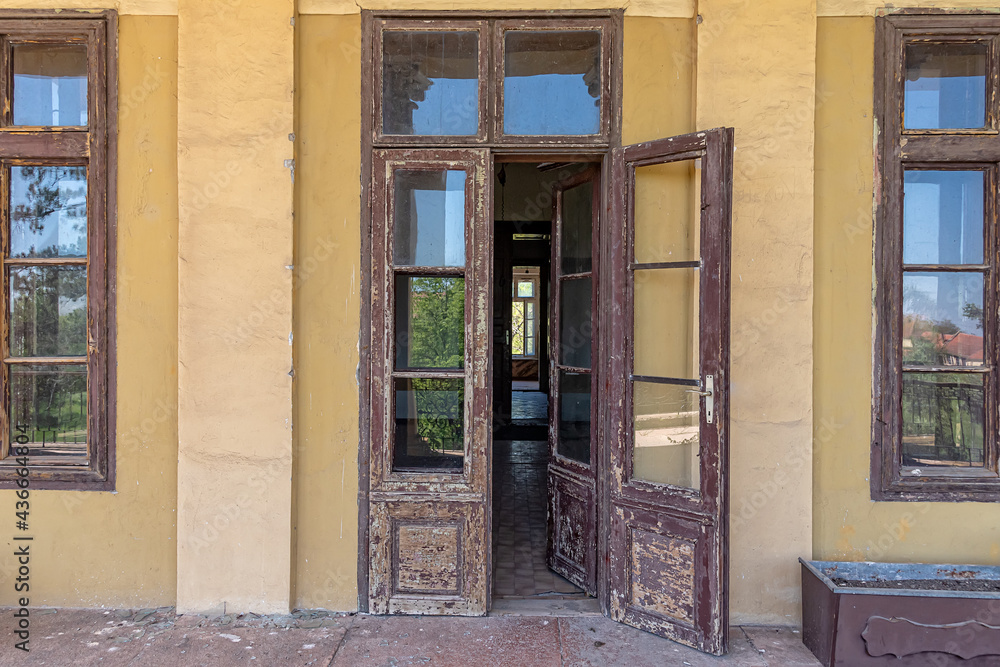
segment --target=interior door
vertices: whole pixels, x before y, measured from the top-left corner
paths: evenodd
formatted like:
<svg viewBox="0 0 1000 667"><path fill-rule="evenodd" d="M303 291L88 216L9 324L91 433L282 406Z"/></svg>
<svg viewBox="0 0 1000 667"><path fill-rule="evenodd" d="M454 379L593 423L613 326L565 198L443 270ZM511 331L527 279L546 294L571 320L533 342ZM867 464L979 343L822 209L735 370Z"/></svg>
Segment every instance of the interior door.
<svg viewBox="0 0 1000 667"><path fill-rule="evenodd" d="M552 322L550 369L548 498L549 508L547 559L549 567L592 595L596 595L597 512L596 494L598 383L594 370L597 366L598 260L600 193L600 170L595 166L557 185L554 190L554 204L551 270Z"/></svg>
<svg viewBox="0 0 1000 667"><path fill-rule="evenodd" d="M614 619L717 655L728 650L728 407L729 281L733 130L722 128L624 147L613 150L608 283L609 395L606 426L610 472L607 485L609 615Z"/></svg>
<svg viewBox="0 0 1000 667"><path fill-rule="evenodd" d="M487 609L489 512L487 480L491 433L490 322L490 266L492 255L488 153L480 149L415 149L374 151L372 199L372 352L369 523L369 608L372 613L484 615Z"/></svg>

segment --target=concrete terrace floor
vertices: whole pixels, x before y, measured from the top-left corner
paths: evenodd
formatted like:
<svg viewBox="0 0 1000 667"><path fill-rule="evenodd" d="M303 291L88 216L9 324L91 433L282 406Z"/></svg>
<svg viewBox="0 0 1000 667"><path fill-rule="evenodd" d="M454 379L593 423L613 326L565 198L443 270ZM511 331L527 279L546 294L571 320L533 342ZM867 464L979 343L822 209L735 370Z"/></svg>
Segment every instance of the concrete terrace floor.
<svg viewBox="0 0 1000 667"><path fill-rule="evenodd" d="M138 610L101 610L47 609L31 610L30 654L14 649L12 609L0 609L0 663L4 665L49 665L61 667L80 665L123 666L315 666L372 667L418 665L493 667L563 666L640 667L725 665L735 667L815 667L819 664L791 628L757 627L732 627L730 654L720 658L708 656L658 637L614 623L600 615L578 615L569 617L512 615L478 618L414 617L385 617L300 611L288 616L257 616L252 614L211 618L195 615L176 615L171 608Z"/></svg>

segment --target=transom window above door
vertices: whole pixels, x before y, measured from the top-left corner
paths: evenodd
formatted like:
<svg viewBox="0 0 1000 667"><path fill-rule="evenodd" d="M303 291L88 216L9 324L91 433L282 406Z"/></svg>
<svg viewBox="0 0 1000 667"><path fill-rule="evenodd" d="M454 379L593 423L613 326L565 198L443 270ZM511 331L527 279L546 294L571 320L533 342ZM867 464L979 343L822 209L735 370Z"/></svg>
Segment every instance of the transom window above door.
<svg viewBox="0 0 1000 667"><path fill-rule="evenodd" d="M581 17L555 18L508 17L484 20L375 17L368 69L373 95L372 135L374 144L541 145L607 145L612 134L611 100L621 88L611 71L617 26L612 14Z"/></svg>

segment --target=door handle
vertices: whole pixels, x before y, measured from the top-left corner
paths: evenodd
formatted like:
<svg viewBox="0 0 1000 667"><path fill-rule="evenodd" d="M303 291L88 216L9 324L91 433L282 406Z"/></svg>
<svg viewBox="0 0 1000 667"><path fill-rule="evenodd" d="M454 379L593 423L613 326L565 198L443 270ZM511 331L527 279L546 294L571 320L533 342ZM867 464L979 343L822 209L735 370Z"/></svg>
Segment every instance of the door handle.
<svg viewBox="0 0 1000 667"><path fill-rule="evenodd" d="M687 393L694 393L705 398L706 423L710 424L714 423L714 375L705 375L704 390L700 389L694 390L687 390Z"/></svg>

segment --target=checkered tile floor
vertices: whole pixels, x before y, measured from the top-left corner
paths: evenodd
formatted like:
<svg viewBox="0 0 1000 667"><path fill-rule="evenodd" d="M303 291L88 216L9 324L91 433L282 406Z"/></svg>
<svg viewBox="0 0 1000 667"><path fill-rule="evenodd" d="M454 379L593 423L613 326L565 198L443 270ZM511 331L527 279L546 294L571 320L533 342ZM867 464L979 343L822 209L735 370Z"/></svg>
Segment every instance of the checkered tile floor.
<svg viewBox="0 0 1000 667"><path fill-rule="evenodd" d="M582 597L583 591L565 579L548 569L546 562L546 534L547 488L546 483L547 443L536 441L494 441L493 534L494 552L494 597L520 597L570 595Z"/></svg>

